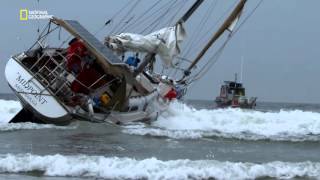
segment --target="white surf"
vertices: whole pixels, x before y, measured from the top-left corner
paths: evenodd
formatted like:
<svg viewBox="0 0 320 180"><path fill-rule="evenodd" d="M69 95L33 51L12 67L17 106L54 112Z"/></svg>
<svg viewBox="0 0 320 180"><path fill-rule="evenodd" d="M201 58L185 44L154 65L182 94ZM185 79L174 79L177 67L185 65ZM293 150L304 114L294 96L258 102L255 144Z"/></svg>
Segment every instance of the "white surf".
<svg viewBox="0 0 320 180"><path fill-rule="evenodd" d="M277 112L265 112L249 110L233 109L214 109L210 110L206 109L197 110L184 104L177 102L173 102L170 106L169 110L158 118L150 127L142 124L138 125L126 126L123 132L131 134L140 135L161 136L179 139L191 139L215 136L215 137L232 138L255 140L265 139L289 141L306 141L304 140L316 141L320 141L320 113L298 110L281 110Z"/></svg>
<svg viewBox="0 0 320 180"><path fill-rule="evenodd" d="M223 162L212 160L198 160L194 161L188 160L177 160L163 161L155 158L151 158L140 160L129 158L124 158L97 156L75 155L77 156L51 155L46 155L42 156L29 154L7 154L5 155L0 155L0 173L22 173L35 171L42 172L44 176L62 176L85 177L89 177L113 179L197 179L206 179L210 178L221 179L252 179L269 177L274 178L292 178L296 177L305 178L313 178L320 177L320 163L312 162L301 162L297 163L283 162L274 162L258 164L252 163L230 162Z"/></svg>

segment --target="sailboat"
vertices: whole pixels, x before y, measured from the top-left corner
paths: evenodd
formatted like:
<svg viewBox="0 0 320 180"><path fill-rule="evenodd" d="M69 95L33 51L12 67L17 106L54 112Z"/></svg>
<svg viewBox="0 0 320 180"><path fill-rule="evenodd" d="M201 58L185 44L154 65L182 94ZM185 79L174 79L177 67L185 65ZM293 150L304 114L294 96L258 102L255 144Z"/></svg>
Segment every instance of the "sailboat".
<svg viewBox="0 0 320 180"><path fill-rule="evenodd" d="M171 100L177 98L183 98L189 86L197 79L199 74L193 74L195 67L213 44L226 32L230 33L229 40L247 0L240 0L231 13L217 31L187 68L183 68L183 75L178 79L174 79L154 71L154 63L160 59L166 68L177 68L177 63L173 61L179 54L181 50L180 44L186 37L186 32L184 24L200 6L205 0L197 0L172 27L166 27L147 35L124 33L116 35L111 34L106 37L103 44L98 39L76 20L67 20L55 17L51 18L49 22L33 45L24 52L12 56L7 63L5 70L5 76L10 87L22 104L23 108L10 122L21 122L30 121L40 123L47 123L59 125L66 125L76 120L82 120L92 122L106 122L116 124L122 124L139 121L148 122L154 120L167 109ZM59 34L64 30L68 35L69 43L63 42L60 46L46 45L46 39L55 32ZM144 53L145 55L141 63L136 67L129 66L123 59L124 54L130 52L137 53Z"/></svg>

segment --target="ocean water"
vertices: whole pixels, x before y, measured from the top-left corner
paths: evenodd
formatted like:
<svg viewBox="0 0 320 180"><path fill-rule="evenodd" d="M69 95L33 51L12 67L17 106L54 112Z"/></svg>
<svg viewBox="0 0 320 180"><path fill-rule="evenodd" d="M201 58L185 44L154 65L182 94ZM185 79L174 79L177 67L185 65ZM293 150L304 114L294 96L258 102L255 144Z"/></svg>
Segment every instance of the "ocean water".
<svg viewBox="0 0 320 180"><path fill-rule="evenodd" d="M51 180L82 179L241 179L320 179L320 105L310 104L268 103L258 102L256 110L224 109L215 109L213 102L203 101L172 102L168 111L160 116L158 120L148 125L140 123L135 123L123 126L83 122L76 122L68 126L41 125L30 123L7 124L7 123L21 108L20 104L12 96L2 95L0 99L0 179L47 179Z"/></svg>

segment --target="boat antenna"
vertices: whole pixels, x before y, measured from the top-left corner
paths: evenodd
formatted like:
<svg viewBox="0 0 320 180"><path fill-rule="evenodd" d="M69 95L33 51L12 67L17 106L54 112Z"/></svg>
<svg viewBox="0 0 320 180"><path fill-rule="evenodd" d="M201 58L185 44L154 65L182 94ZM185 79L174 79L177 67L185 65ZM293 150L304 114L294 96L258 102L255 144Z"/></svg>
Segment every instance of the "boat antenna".
<svg viewBox="0 0 320 180"><path fill-rule="evenodd" d="M235 73L235 83L237 83L237 73Z"/></svg>
<svg viewBox="0 0 320 180"><path fill-rule="evenodd" d="M242 83L243 79L243 65L244 61L244 57L242 54L241 59L241 63L240 76L240 83Z"/></svg>
<svg viewBox="0 0 320 180"><path fill-rule="evenodd" d="M221 26L213 36L202 50L197 56L195 59L185 72L183 78L178 82L183 82L185 78L191 74L191 71L193 68L201 59L209 49L223 33L227 30L232 31L241 14L242 11L247 0L241 0L229 16L224 22Z"/></svg>
<svg viewBox="0 0 320 180"><path fill-rule="evenodd" d="M38 19L37 22L37 31L39 38L40 36L40 19ZM38 11L39 9L40 0L37 0L37 6L36 4Z"/></svg>

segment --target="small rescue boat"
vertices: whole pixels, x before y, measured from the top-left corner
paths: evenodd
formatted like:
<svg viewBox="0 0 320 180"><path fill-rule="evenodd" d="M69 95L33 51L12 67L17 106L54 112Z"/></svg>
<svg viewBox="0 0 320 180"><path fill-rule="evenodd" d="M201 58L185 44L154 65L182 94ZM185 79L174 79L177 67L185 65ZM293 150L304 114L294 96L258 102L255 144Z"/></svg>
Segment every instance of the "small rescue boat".
<svg viewBox="0 0 320 180"><path fill-rule="evenodd" d="M215 100L217 107L223 108L227 107L238 108L251 109L255 108L256 104L257 97L249 97L251 98L246 97L245 90L242 83L237 82L237 74L235 80L236 81L224 81L224 85L222 85L220 90L220 94Z"/></svg>

